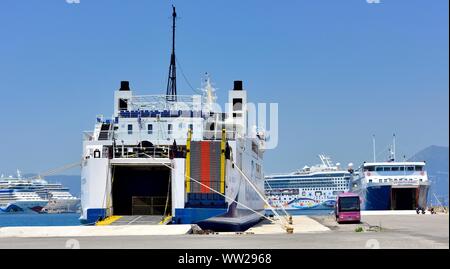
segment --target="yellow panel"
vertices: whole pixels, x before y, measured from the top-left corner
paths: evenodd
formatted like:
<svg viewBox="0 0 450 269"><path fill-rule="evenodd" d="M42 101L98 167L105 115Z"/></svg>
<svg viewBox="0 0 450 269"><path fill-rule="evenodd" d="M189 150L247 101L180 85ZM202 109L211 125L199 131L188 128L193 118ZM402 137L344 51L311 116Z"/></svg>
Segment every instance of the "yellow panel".
<svg viewBox="0 0 450 269"><path fill-rule="evenodd" d="M159 225L164 225L168 223L172 218L172 216L170 215L166 216L165 218L159 222Z"/></svg>
<svg viewBox="0 0 450 269"><path fill-rule="evenodd" d="M118 220L123 217L121 216L110 216L105 219L101 221L96 222L95 226L102 226L109 225Z"/></svg>
<svg viewBox="0 0 450 269"><path fill-rule="evenodd" d="M220 165L220 191L222 194L225 193L225 156L226 138L226 130L222 128L221 150Z"/></svg>
<svg viewBox="0 0 450 269"><path fill-rule="evenodd" d="M189 193L190 191L190 156L191 140L192 130L189 129L188 132L188 136L186 144L186 153L185 172L186 189L186 193Z"/></svg>

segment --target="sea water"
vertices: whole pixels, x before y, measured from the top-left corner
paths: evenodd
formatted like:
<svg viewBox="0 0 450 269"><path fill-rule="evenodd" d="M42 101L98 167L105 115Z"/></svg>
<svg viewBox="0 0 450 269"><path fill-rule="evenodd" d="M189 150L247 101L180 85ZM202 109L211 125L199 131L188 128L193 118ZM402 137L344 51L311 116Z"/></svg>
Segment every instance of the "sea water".
<svg viewBox="0 0 450 269"><path fill-rule="evenodd" d="M0 227L6 227L29 226L79 226L80 224L79 218L80 214L76 213L58 214L35 214L13 213L2 213L0 216Z"/></svg>
<svg viewBox="0 0 450 269"><path fill-rule="evenodd" d="M13 213L4 213L0 215L0 227L6 227L29 226L79 226L80 224L79 218L80 214L76 213L58 214L35 214ZM293 211L289 211L289 214L294 215L326 215L333 214L333 210L295 210ZM270 210L266 210L266 216L271 214ZM279 210L278 213L283 215L285 213Z"/></svg>
<svg viewBox="0 0 450 269"><path fill-rule="evenodd" d="M287 210L287 213L290 215L315 215L313 216L320 215L331 215L335 212L334 211L333 209L317 209L319 210L311 209L301 209L297 210ZM267 209L265 209L265 214L268 215L273 215L273 213L271 210ZM276 212L281 215L285 215L285 213L283 210L277 209Z"/></svg>

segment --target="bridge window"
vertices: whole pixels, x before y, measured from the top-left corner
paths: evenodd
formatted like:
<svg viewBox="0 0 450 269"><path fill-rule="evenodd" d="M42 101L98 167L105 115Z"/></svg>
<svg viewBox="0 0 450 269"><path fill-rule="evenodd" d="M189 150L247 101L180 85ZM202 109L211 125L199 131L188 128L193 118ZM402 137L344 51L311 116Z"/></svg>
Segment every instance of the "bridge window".
<svg viewBox="0 0 450 269"><path fill-rule="evenodd" d="M366 171L374 171L375 167L373 166L368 166L367 168L366 166Z"/></svg>
<svg viewBox="0 0 450 269"><path fill-rule="evenodd" d="M392 167L391 170L394 171L399 171L399 167Z"/></svg>
<svg viewBox="0 0 450 269"><path fill-rule="evenodd" d="M133 125L132 124L128 124L128 134L130 134L130 136L133 132Z"/></svg>
<svg viewBox="0 0 450 269"><path fill-rule="evenodd" d="M424 167L420 166L415 166L415 171L422 171L422 168Z"/></svg>
<svg viewBox="0 0 450 269"><path fill-rule="evenodd" d="M172 124L168 124L168 134L172 134L173 132L173 128Z"/></svg>
<svg viewBox="0 0 450 269"><path fill-rule="evenodd" d="M414 167L410 166L408 166L407 169L407 171L414 171Z"/></svg>
<svg viewBox="0 0 450 269"><path fill-rule="evenodd" d="M120 98L119 101L119 110L126 110L128 109L127 102L129 100Z"/></svg>
<svg viewBox="0 0 450 269"><path fill-rule="evenodd" d="M384 167L384 169L382 170L387 171L391 171L391 167Z"/></svg>
<svg viewBox="0 0 450 269"><path fill-rule="evenodd" d="M376 167L376 169L374 170L379 171L383 171L383 167Z"/></svg>

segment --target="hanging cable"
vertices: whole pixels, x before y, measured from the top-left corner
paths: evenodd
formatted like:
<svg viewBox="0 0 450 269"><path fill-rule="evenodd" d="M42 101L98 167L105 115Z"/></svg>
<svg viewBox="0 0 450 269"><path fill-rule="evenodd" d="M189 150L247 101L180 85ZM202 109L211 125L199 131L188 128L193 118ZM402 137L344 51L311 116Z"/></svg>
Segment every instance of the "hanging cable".
<svg viewBox="0 0 450 269"><path fill-rule="evenodd" d="M268 202L265 198L264 196L258 189L250 180L245 174L233 160L232 162L237 169L244 178L260 197L274 214L276 216L281 220L281 217L273 208ZM286 228L287 228L287 224L284 224L283 227Z"/></svg>
<svg viewBox="0 0 450 269"><path fill-rule="evenodd" d="M281 204L280 205L281 207L286 216L290 216L289 215L286 210L284 206ZM269 186L270 191L273 191L273 189L269 183L269 182L266 181L268 188Z"/></svg>
<svg viewBox="0 0 450 269"><path fill-rule="evenodd" d="M167 215L167 211L169 200L170 191L171 181L171 177L169 177L168 184L168 189L166 199L165 207L163 217L162 215L162 220L160 221L164 221L164 219L165 219Z"/></svg>
<svg viewBox="0 0 450 269"><path fill-rule="evenodd" d="M175 57L176 61L176 62L178 65L182 75L185 81L193 92L202 95L200 94L204 94L203 93L193 88L192 86L185 75L182 67L178 60L177 56L176 58Z"/></svg>

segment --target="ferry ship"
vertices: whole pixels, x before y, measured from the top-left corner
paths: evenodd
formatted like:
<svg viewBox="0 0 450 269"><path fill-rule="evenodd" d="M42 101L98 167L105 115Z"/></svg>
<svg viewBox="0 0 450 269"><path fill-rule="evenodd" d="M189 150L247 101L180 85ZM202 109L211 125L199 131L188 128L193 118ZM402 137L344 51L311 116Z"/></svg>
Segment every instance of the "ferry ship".
<svg viewBox="0 0 450 269"><path fill-rule="evenodd" d="M114 94L114 113L111 119L106 119L101 115L97 117L94 130L84 133L82 164L81 195L82 211L80 219L82 223L92 224L110 216L146 215L171 216L174 224L198 224L201 228L219 231L240 231L245 230L259 221L264 214L264 203L257 192L264 189L263 163L264 141L264 132L258 132L254 135L247 132L247 92L243 87L242 81L234 81L234 87L228 94L227 112L223 113L216 111L214 90L208 76L204 81L204 95L187 96L177 95L175 64L175 21L176 13L174 8L172 13L173 21L173 41L166 95L138 95L131 89L128 81L122 81L120 87Z"/></svg>
<svg viewBox="0 0 450 269"><path fill-rule="evenodd" d="M427 201L430 185L425 167L426 161L419 162L401 161L395 161L395 141L393 146L389 149L389 156L387 160L383 162L377 162L374 151L374 162L364 162L360 168L352 184L352 191L359 194L361 198L362 210L417 210L418 208L425 209L427 206Z"/></svg>
<svg viewBox="0 0 450 269"><path fill-rule="evenodd" d="M29 181L22 178L19 171L17 177L10 176L8 177L0 176L0 213L11 213L15 212L28 213L40 213L43 208L48 204L48 199L42 199L34 190L33 184Z"/></svg>
<svg viewBox="0 0 450 269"><path fill-rule="evenodd" d="M265 177L265 192L270 205L277 210L297 211L308 210L332 210L335 204L337 196L342 193L349 191L353 172L352 164L349 164L348 169L341 169L339 163L333 164L329 156L323 155L318 155L322 163L318 165L310 166L306 166L302 169L291 173L269 175Z"/></svg>

